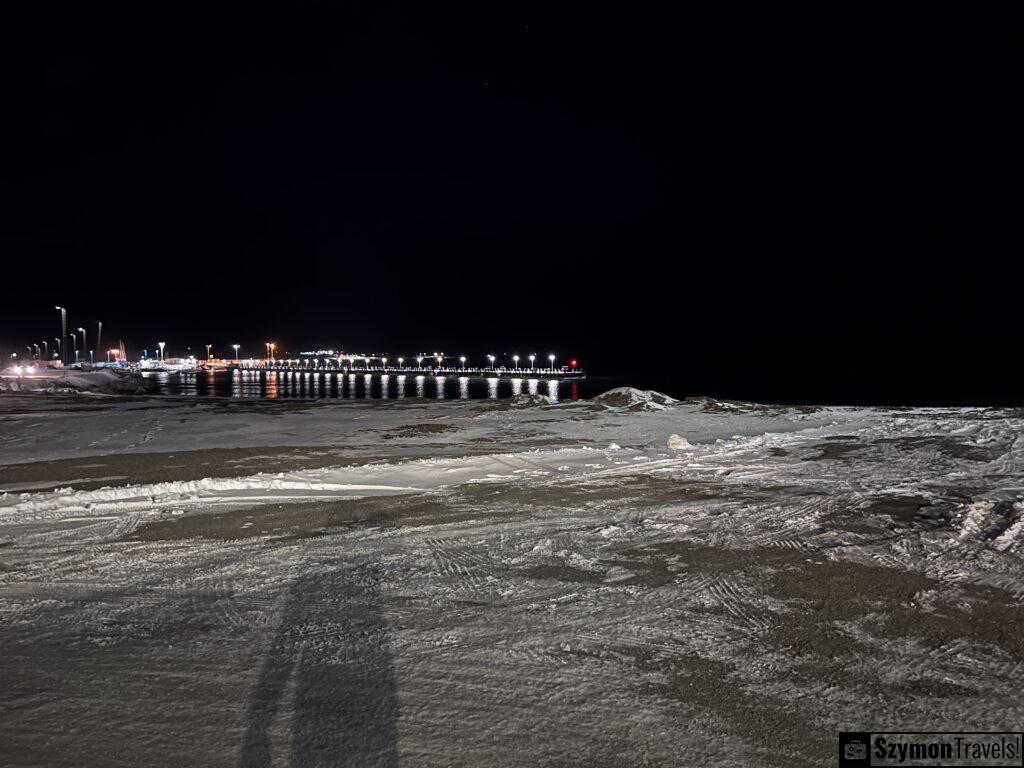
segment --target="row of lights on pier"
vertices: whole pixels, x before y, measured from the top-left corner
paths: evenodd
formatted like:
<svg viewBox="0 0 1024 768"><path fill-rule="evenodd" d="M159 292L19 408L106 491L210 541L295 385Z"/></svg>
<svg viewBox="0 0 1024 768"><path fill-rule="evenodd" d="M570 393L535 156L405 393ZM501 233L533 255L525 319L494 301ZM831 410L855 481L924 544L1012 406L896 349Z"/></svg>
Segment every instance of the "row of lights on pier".
<svg viewBox="0 0 1024 768"><path fill-rule="evenodd" d="M276 347L273 343L266 343L267 353L266 362L274 361L273 353ZM367 366L373 358L369 357L357 357L351 356L347 358L351 366L358 359L362 359ZM442 364L444 356L436 352L433 357L439 368ZM535 369L536 354L527 355L531 369ZM428 356L416 356L417 368L423 368L423 361ZM492 355L487 355L491 370L495 368L496 357ZM466 369L467 357L463 355L458 357L461 368ZM515 370L519 368L520 355L512 355ZM548 358L551 370L553 370L556 356L549 353ZM405 367L405 357L397 357L398 367ZM387 367L389 357L380 357L382 367ZM238 360L238 353L239 345L233 345L236 355L235 359ZM571 367L576 367L576 360L570 362ZM338 356L339 362L345 358L345 356ZM207 345L208 357L210 345Z"/></svg>
<svg viewBox="0 0 1024 768"><path fill-rule="evenodd" d="M270 363L275 361L274 354L277 348L276 343L266 341L265 346L266 357L265 362ZM351 366L358 359L362 359L367 366L373 358L369 357L357 357L351 356L347 358ZM240 344L231 344L235 354L234 360L239 363ZM160 360L164 360L164 349L166 342L158 342ZM535 368L536 354L527 355L531 370ZM491 369L495 369L496 356L492 355L486 355ZM433 357L439 367L441 366L444 356L436 352ZM514 369L518 369L521 357L517 354L511 357L514 364ZM548 357L550 369L554 371L555 355L550 353ZM416 356L417 368L422 368L423 361L428 356ZM458 358L462 369L466 368L467 357L463 355ZM212 345L207 343L206 348L208 359L212 360ZM400 368L405 366L405 357L398 357L397 361ZM387 367L388 357L380 357L382 367ZM572 368L576 368L576 361L574 360L569 363ZM339 363L346 357L338 356Z"/></svg>

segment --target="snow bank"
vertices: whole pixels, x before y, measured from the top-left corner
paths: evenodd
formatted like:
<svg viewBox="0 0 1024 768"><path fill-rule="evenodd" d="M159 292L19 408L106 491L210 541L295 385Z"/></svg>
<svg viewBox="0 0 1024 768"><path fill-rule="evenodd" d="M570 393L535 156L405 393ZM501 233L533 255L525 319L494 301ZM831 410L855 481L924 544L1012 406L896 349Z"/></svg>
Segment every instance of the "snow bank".
<svg viewBox="0 0 1024 768"><path fill-rule="evenodd" d="M817 406L802 405L798 406L768 405L752 402L723 399L704 396L688 397L681 402L686 405L694 406L703 412L709 413L737 415L745 414L768 415L776 415L793 411L805 414L816 413L823 409Z"/></svg>
<svg viewBox="0 0 1024 768"><path fill-rule="evenodd" d="M515 408L525 408L557 404L557 400L546 395L536 394L519 394L507 399L497 401L496 407L500 409Z"/></svg>
<svg viewBox="0 0 1024 768"><path fill-rule="evenodd" d="M153 390L155 384L137 375L106 368L91 371L73 370L44 370L36 374L16 377L6 376L0 380L0 391L25 392L76 392L119 395L146 394Z"/></svg>
<svg viewBox="0 0 1024 768"><path fill-rule="evenodd" d="M0 517L18 519L47 519L55 513L70 512L96 514L168 506L210 505L218 501L254 503L301 499L320 496L335 497L406 493L424 490L413 486L341 482L317 479L315 473L299 473L288 477L281 475L259 475L237 478L205 478L193 481L172 481L152 484L109 487L85 491L63 488L48 494L22 494L23 501L0 511Z"/></svg>
<svg viewBox="0 0 1024 768"><path fill-rule="evenodd" d="M669 406L678 402L677 400L659 392L648 390L640 390L629 387L620 387L608 391L593 398L592 402L611 408L633 411L659 411L664 410Z"/></svg>
<svg viewBox="0 0 1024 768"><path fill-rule="evenodd" d="M0 494L0 525L58 520L72 516L93 516L148 511L164 508L211 510L217 504L246 505L293 502L316 498L325 500L423 492L460 484L517 481L551 475L554 471L588 474L610 470L608 459L595 455L594 449L586 447L479 455L470 457L428 458L390 464L371 464L321 468L274 474L261 473L235 478L213 478L106 487L88 490L75 490L69 487L42 493ZM621 450L627 459L635 453L612 444L608 450Z"/></svg>

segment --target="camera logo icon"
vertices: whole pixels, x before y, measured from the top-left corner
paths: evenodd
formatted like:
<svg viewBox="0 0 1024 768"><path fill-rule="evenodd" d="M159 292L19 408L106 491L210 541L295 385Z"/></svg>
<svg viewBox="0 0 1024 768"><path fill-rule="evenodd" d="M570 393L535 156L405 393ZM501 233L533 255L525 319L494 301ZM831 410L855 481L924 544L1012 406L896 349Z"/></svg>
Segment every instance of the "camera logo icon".
<svg viewBox="0 0 1024 768"><path fill-rule="evenodd" d="M853 741L844 745L844 756L846 760L852 760L861 761L866 760L867 754L867 749L866 745L858 741Z"/></svg>
<svg viewBox="0 0 1024 768"><path fill-rule="evenodd" d="M869 750L870 734L865 732L842 732L839 736L839 767L844 768L862 768L870 765Z"/></svg>

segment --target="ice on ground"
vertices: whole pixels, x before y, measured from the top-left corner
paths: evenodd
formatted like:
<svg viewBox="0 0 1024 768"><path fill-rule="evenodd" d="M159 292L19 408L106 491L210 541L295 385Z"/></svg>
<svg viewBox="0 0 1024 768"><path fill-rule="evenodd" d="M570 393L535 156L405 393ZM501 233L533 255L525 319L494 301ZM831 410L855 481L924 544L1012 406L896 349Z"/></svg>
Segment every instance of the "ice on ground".
<svg viewBox="0 0 1024 768"><path fill-rule="evenodd" d="M831 410L813 414L785 411L773 415L741 414L728 419L681 403L662 410L640 411L610 408L595 409L588 401L561 403L557 406L515 408L479 401L361 403L332 401L287 402L157 398L128 400L97 407L78 398L9 393L0 409L0 425L6 436L0 442L0 466L22 463L65 462L81 457L115 456L126 460L138 454L242 450L259 451L268 457L285 448L326 449L343 456L408 457L484 451L490 443L524 447L551 445L605 447L610 441L625 445L663 445L673 431L695 443L730 437L738 431L784 433L854 419L859 411ZM399 435L403 439L382 441L382 435ZM0 469L0 490L5 475Z"/></svg>
<svg viewBox="0 0 1024 768"><path fill-rule="evenodd" d="M834 733L847 729L1011 730L1024 716L1019 693L1024 666L1024 423L1021 412L995 409L717 408L686 401L651 410L564 403L554 407L504 409L480 402L279 404L61 398L6 393L0 401L0 536L0 737L5 765L123 765L125 760L169 766L307 764L340 754L361 765L679 765L681 755L699 754L705 765L822 765L834 760Z"/></svg>
<svg viewBox="0 0 1024 768"><path fill-rule="evenodd" d="M604 472L614 465L596 460L593 448L536 450L512 454L494 454L471 457L426 459L392 463L350 466L233 478L205 478L200 480L117 486L78 491L68 487L45 493L4 494L0 501L0 525L36 524L45 521L52 523L74 516L78 519L85 515L106 517L114 513L135 513L141 510L155 511L172 507L207 512L227 506L274 504L307 500L353 499L373 495L407 494L435 490L466 483L488 483L542 476L557 471L568 477L573 471L578 478L593 476L595 470ZM619 446L610 444L608 450L621 451Z"/></svg>

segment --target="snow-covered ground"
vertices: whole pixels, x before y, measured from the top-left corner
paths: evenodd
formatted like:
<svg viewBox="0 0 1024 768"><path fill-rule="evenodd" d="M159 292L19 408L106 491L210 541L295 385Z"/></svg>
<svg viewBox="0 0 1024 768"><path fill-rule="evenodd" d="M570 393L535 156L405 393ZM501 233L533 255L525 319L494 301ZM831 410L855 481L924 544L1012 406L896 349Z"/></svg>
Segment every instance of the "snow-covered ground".
<svg viewBox="0 0 1024 768"><path fill-rule="evenodd" d="M1008 410L785 408L706 400L679 401L624 389L592 402L253 402L4 394L0 403L0 763L12 765L482 765L819 765L833 762L837 730L1009 730L1024 716L1019 694L1024 664L1024 414Z"/></svg>
<svg viewBox="0 0 1024 768"><path fill-rule="evenodd" d="M78 369L59 369L33 365L23 366L9 366L0 372L0 392L22 392L53 393L64 392L106 395L137 395L152 392L153 384L142 377L125 370L112 368Z"/></svg>

